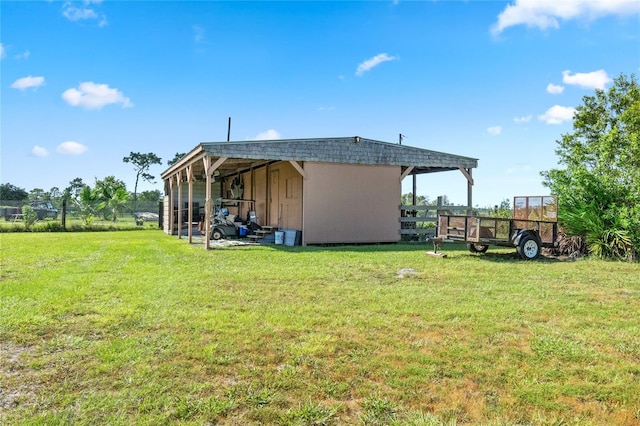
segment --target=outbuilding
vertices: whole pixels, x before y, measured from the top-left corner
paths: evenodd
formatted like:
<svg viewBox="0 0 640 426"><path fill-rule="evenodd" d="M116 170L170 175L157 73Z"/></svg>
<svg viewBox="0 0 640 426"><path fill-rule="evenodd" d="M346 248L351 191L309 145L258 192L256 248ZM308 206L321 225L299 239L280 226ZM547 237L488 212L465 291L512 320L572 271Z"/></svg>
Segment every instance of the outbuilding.
<svg viewBox="0 0 640 426"><path fill-rule="evenodd" d="M250 220L265 228L297 230L300 244L388 243L400 241L400 204L403 179L413 175L415 195L415 176L419 174L458 170L467 178L468 207L472 205L472 169L477 167L477 159L355 136L355 137L213 142L202 142L162 174L165 190L163 224L165 233L182 236L182 229L186 228L190 243L194 226L198 222L205 236L211 234L210 218L217 208L223 208L242 220ZM209 248L209 238L205 238L205 247Z"/></svg>

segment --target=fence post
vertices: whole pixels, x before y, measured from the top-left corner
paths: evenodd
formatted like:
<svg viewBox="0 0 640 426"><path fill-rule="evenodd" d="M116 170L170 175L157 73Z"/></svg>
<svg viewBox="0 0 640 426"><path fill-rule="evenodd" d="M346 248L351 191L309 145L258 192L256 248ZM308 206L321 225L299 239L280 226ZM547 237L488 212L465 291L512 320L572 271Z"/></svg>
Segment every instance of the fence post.
<svg viewBox="0 0 640 426"><path fill-rule="evenodd" d="M62 210L61 215L62 227L65 231L66 229L66 215L67 199L65 198L63 198L62 203Z"/></svg>

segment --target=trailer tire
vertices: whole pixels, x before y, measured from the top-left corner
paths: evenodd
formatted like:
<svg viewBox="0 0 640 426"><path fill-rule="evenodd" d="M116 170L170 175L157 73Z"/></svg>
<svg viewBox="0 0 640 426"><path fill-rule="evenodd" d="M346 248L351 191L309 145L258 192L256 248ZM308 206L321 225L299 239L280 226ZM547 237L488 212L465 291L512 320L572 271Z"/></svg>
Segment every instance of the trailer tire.
<svg viewBox="0 0 640 426"><path fill-rule="evenodd" d="M220 230L216 228L212 231L211 235L211 239L214 240L219 240L223 238L224 236L224 235L221 230Z"/></svg>
<svg viewBox="0 0 640 426"><path fill-rule="evenodd" d="M532 260L536 259L540 255L541 249L541 244L535 236L531 234L526 234L521 237L516 248L517 253L522 259L527 260Z"/></svg>
<svg viewBox="0 0 640 426"><path fill-rule="evenodd" d="M487 245L474 243L470 243L469 245L468 243L468 248L471 253L484 253L488 250L489 246Z"/></svg>

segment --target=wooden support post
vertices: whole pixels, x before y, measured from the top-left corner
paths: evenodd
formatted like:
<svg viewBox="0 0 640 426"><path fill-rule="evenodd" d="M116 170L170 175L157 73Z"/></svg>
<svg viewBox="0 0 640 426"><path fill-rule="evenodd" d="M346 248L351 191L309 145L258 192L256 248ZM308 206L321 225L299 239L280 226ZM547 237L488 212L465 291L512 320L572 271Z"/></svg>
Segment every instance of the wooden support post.
<svg viewBox="0 0 640 426"><path fill-rule="evenodd" d="M473 204L472 192L473 188L474 182L472 175L472 168L465 168L459 167L459 169L467 179L467 203L468 209L467 214L472 214Z"/></svg>
<svg viewBox="0 0 640 426"><path fill-rule="evenodd" d="M168 218L165 219L169 221L168 224L169 235L173 235L174 227L174 211L173 207L174 203L174 194L173 190L174 186L174 179L172 175L169 180L169 196L168 205L169 203L168 212Z"/></svg>
<svg viewBox="0 0 640 426"><path fill-rule="evenodd" d="M178 239L181 239L182 235L182 171L178 171L176 176L178 187L178 207L177 212L178 216L177 220L178 234Z"/></svg>
<svg viewBox="0 0 640 426"><path fill-rule="evenodd" d="M188 165L186 171L187 175L188 189L188 242L191 244L193 240L192 220L193 218L193 204L192 200L193 196L193 165Z"/></svg>
<svg viewBox="0 0 640 426"><path fill-rule="evenodd" d="M204 169L206 177L205 182L205 249L210 249L211 222L211 218L213 207L211 184L212 184L211 178L214 171L224 163L227 159L227 157L219 157L216 161L212 163L212 157L206 156L202 158L204 165Z"/></svg>
<svg viewBox="0 0 640 426"><path fill-rule="evenodd" d="M472 214L473 204L473 199L472 195L473 191L473 184L474 182L472 176L472 168L468 169L469 178L467 186L467 204L469 208L468 213L468 214Z"/></svg>

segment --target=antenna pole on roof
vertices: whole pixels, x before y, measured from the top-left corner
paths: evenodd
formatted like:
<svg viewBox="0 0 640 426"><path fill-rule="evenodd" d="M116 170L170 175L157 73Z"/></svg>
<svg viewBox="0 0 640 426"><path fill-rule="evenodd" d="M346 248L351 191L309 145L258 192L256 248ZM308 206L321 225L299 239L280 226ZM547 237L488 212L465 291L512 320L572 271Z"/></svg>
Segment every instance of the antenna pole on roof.
<svg viewBox="0 0 640 426"><path fill-rule="evenodd" d="M228 125L227 142L231 141L230 140L230 136L231 122L231 117L229 117L228 120Z"/></svg>
<svg viewBox="0 0 640 426"><path fill-rule="evenodd" d="M402 141L406 136L400 133L399 136L399 145L403 144L402 143Z"/></svg>

